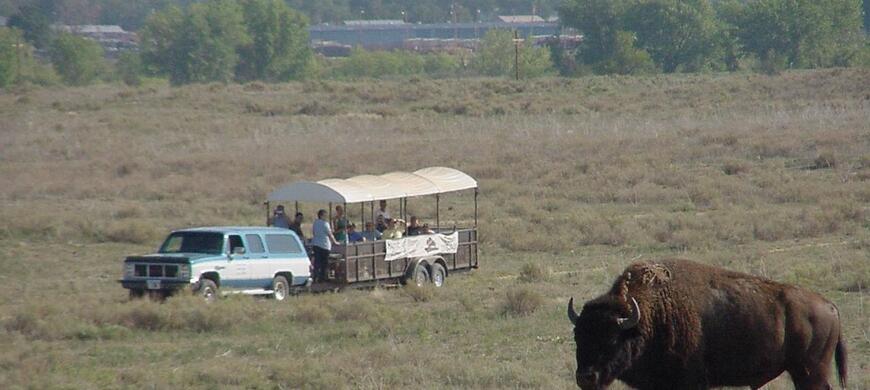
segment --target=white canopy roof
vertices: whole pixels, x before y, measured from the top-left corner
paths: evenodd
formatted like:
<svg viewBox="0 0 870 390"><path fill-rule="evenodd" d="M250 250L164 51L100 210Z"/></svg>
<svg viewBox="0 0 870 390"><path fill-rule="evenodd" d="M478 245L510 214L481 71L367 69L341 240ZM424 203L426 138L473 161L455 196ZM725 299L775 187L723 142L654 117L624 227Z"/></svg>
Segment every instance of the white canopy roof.
<svg viewBox="0 0 870 390"><path fill-rule="evenodd" d="M272 192L268 197L268 201L295 201L345 203L353 203L437 194L468 189L477 188L477 182L470 176L456 169L444 167L431 167L418 170L412 173L404 172L393 172L378 176L372 175L362 175L344 179L327 179L316 182L301 181L285 185Z"/></svg>

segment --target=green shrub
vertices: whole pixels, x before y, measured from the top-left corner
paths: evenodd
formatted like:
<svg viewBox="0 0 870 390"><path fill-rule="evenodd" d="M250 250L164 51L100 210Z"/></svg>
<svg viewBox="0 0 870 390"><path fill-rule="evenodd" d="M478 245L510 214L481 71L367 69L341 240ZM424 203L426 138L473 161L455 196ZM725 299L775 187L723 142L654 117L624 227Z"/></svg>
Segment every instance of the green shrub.
<svg viewBox="0 0 870 390"><path fill-rule="evenodd" d="M49 53L53 66L64 82L70 85L86 85L95 80L105 69L103 57L103 50L97 42L70 34L62 33L57 36L50 46Z"/></svg>

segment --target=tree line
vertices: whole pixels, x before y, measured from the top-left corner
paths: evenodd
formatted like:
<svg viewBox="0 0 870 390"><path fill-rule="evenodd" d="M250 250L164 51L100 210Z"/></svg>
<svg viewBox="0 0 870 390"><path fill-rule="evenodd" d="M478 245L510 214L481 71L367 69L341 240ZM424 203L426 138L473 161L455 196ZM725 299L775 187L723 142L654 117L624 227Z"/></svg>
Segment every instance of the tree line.
<svg viewBox="0 0 870 390"><path fill-rule="evenodd" d="M10 20L11 28L0 28L0 87L19 82L85 84L98 80L121 80L135 85L144 77L168 78L174 85L203 82L282 81L319 78L352 79L414 75L434 77L503 76L514 74L514 45L510 31L489 31L476 53L430 54L353 50L349 58L327 59L315 56L308 47L308 18L283 0L204 0L182 7L171 4L151 14L140 28L140 51L123 53L112 65L103 60L102 49L96 42L52 30L44 10L57 6L57 0L35 0L22 5ZM584 35L581 45L575 50L565 50L556 44L547 49L533 47L530 41L521 44L518 61L522 78L559 73L570 77L591 74L636 74L664 72L734 71L747 68L770 72L791 68L870 65L870 42L862 29L864 15L859 0L566 0L558 10L562 23ZM38 48L52 65L45 65L32 54Z"/></svg>
<svg viewBox="0 0 870 390"><path fill-rule="evenodd" d="M560 12L564 24L578 29L585 37L575 57L560 62L564 73L588 71L601 74L614 73L624 74L657 72L694 72L708 70L737 70L746 59L754 59L762 70L773 71L789 68L809 68L866 64L868 60L868 39L863 31L862 0L722 0L714 2L707 0L573 0L565 3Z"/></svg>

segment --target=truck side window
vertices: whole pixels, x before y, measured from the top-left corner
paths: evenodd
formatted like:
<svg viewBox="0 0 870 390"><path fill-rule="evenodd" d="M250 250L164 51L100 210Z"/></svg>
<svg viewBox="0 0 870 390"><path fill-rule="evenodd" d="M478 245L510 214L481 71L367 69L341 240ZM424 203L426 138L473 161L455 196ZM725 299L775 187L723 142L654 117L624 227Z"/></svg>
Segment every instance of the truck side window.
<svg viewBox="0 0 870 390"><path fill-rule="evenodd" d="M244 236L250 248L250 253L264 253L265 251L262 240L258 234L248 234Z"/></svg>
<svg viewBox="0 0 870 390"><path fill-rule="evenodd" d="M286 234L268 234L265 236L267 245L271 253L301 253L302 250L295 238L293 236Z"/></svg>
<svg viewBox="0 0 870 390"><path fill-rule="evenodd" d="M229 247L230 253L236 253L236 248L240 248L245 249L241 236L235 235L230 235L229 238Z"/></svg>

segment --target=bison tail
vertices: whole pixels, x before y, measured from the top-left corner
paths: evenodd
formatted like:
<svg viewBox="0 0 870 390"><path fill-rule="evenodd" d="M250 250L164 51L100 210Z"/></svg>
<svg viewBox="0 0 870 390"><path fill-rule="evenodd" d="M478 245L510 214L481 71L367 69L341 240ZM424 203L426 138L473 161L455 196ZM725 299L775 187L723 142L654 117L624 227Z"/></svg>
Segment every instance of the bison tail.
<svg viewBox="0 0 870 390"><path fill-rule="evenodd" d="M845 389L847 388L847 353L846 346L843 340L842 334L840 334L836 346L835 355L835 359L839 381L842 388Z"/></svg>

